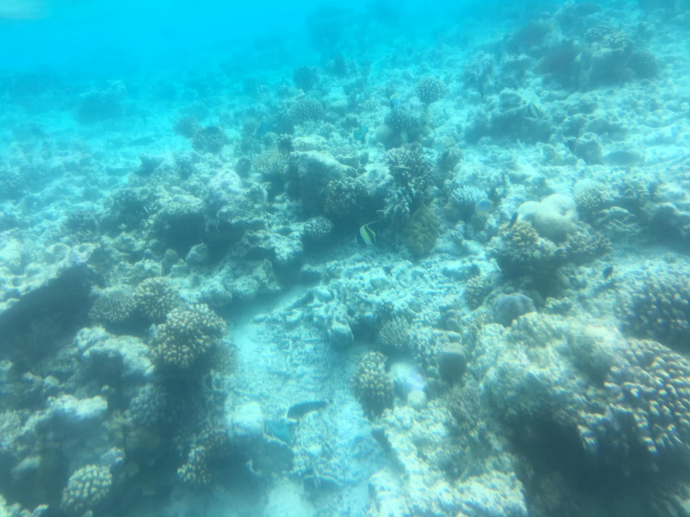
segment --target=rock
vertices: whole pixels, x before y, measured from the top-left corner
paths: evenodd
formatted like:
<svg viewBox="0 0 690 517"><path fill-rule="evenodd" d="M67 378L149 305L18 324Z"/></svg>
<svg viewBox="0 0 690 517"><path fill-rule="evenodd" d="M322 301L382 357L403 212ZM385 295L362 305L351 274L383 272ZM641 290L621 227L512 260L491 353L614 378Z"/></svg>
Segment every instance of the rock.
<svg viewBox="0 0 690 517"><path fill-rule="evenodd" d="M264 437L264 416L260 404L256 402L249 403L236 407L230 417L229 427L231 440L238 441L244 443L257 443L263 441Z"/></svg>
<svg viewBox="0 0 690 517"><path fill-rule="evenodd" d="M499 296L495 301L493 305L493 314L496 321L505 327L509 327L515 319L525 314L536 311L533 300L523 294L515 293L516 294L503 295Z"/></svg>
<svg viewBox="0 0 690 517"><path fill-rule="evenodd" d="M203 265L207 263L209 259L209 253L208 244L202 243L193 246L190 250L185 259L186 263L192 265Z"/></svg>

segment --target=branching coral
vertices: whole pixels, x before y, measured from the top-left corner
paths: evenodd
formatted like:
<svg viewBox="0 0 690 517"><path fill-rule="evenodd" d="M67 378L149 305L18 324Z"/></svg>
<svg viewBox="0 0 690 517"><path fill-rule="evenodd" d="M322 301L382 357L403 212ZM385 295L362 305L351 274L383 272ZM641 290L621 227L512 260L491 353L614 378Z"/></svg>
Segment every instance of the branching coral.
<svg viewBox="0 0 690 517"><path fill-rule="evenodd" d="M106 327L121 324L127 321L132 315L137 306L137 302L131 292L123 289L116 289L102 292L95 301L91 308L89 315L93 321L104 324Z"/></svg>
<svg viewBox="0 0 690 517"><path fill-rule="evenodd" d="M652 461L661 460L688 459L690 451L690 364L687 360L660 344L652 341L631 341L629 348L624 351L625 362L612 367L604 383L610 401L604 414L590 413L584 415L584 423L578 427L583 444L589 452L595 453L605 440L607 446L622 451L627 455L629 450L636 445L647 451Z"/></svg>
<svg viewBox="0 0 690 517"><path fill-rule="evenodd" d="M650 337L673 348L679 348L687 350L690 343L690 282L686 271L670 269L658 274L649 273L639 282L632 285L628 292L624 294L619 307L619 315L623 319L625 328L633 334L640 337Z"/></svg>

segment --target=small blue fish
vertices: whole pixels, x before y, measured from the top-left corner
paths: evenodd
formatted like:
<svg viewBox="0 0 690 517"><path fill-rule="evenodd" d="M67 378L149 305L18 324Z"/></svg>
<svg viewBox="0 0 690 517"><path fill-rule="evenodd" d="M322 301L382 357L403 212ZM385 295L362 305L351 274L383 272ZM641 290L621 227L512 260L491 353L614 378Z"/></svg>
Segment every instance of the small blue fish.
<svg viewBox="0 0 690 517"><path fill-rule="evenodd" d="M363 143L365 143L367 132L368 134L368 127L366 126L360 126L360 127L356 129L353 133L353 138L357 141Z"/></svg>
<svg viewBox="0 0 690 517"><path fill-rule="evenodd" d="M389 99L390 107L392 110L396 109L400 106L401 102L400 96L396 93L395 93L391 95Z"/></svg>
<svg viewBox="0 0 690 517"><path fill-rule="evenodd" d="M491 201L487 199L481 199L475 206L475 214L479 216L484 216L490 213L493 207L493 205Z"/></svg>

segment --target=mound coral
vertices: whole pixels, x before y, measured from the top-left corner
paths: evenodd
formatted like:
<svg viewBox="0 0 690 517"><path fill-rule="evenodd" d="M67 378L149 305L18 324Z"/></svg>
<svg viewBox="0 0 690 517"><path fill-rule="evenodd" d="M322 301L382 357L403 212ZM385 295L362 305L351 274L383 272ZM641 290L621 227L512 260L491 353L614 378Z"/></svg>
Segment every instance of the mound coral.
<svg viewBox="0 0 690 517"><path fill-rule="evenodd" d="M381 415L386 408L392 407L394 398L394 383L386 371L386 357L378 352L369 352L361 360L351 380L351 388L354 395L360 402L366 414L371 418Z"/></svg>
<svg viewBox="0 0 690 517"><path fill-rule="evenodd" d="M168 313L172 311L179 303L179 299L177 294L170 286L168 282L160 278L149 278L140 283L136 288L133 295L138 311L150 321L155 323L163 321Z"/></svg>
<svg viewBox="0 0 690 517"><path fill-rule="evenodd" d="M226 329L225 322L205 304L195 304L187 308L181 308L175 309L167 315L165 323L158 326L155 347L155 354L157 358L163 365L181 369L187 369L194 365L198 359L206 353L223 338Z"/></svg>
<svg viewBox="0 0 690 517"><path fill-rule="evenodd" d="M485 298L490 294L493 289L494 283L492 278L478 275L471 278L466 282L463 297L468 307L473 310L479 308L483 303Z"/></svg>
<svg viewBox="0 0 690 517"><path fill-rule="evenodd" d="M112 475L107 467L94 465L88 465L73 473L70 477L67 485L63 491L61 503L60 507L65 513L76 516L80 516L86 512L94 509L109 494L112 484Z"/></svg>

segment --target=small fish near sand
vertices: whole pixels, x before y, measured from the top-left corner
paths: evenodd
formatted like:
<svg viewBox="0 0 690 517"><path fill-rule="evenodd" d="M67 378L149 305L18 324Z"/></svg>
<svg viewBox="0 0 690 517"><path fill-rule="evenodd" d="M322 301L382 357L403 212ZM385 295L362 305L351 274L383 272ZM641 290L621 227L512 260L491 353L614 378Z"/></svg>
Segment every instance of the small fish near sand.
<svg viewBox="0 0 690 517"><path fill-rule="evenodd" d="M543 113L541 108L533 101L527 105L527 112L529 117L535 119L540 119L543 117Z"/></svg>
<svg viewBox="0 0 690 517"><path fill-rule="evenodd" d="M377 245L378 241L378 232L373 228L380 224L380 221L376 221L374 222L368 223L361 226L355 238L355 242L361 245L366 246L373 246Z"/></svg>

